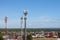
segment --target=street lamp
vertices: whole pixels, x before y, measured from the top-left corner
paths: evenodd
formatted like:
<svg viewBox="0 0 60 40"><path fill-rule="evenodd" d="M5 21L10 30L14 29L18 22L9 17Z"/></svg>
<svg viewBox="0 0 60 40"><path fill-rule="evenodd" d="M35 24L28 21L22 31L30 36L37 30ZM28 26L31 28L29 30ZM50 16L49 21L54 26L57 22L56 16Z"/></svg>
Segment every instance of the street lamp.
<svg viewBox="0 0 60 40"><path fill-rule="evenodd" d="M27 16L26 18L27 14L27 10L25 10L23 11L24 15L24 39L27 40L27 35L26 28L26 24Z"/></svg>

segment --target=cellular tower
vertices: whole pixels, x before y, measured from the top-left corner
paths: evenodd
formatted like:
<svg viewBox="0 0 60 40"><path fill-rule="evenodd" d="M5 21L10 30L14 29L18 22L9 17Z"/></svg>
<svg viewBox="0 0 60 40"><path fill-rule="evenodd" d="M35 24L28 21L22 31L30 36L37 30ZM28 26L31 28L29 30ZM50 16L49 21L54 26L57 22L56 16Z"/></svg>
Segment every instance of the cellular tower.
<svg viewBox="0 0 60 40"><path fill-rule="evenodd" d="M5 34L7 34L7 21L8 17L6 15L4 19L5 23Z"/></svg>

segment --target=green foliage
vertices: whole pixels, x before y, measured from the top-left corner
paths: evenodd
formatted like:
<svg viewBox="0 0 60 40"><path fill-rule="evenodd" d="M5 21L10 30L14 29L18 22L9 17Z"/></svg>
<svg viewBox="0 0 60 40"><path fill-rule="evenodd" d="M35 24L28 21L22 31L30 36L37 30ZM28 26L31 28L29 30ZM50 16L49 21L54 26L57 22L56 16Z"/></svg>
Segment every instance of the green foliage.
<svg viewBox="0 0 60 40"><path fill-rule="evenodd" d="M0 31L0 40L3 40L3 35Z"/></svg>
<svg viewBox="0 0 60 40"><path fill-rule="evenodd" d="M0 40L3 40L2 36L1 38L0 36Z"/></svg>
<svg viewBox="0 0 60 40"><path fill-rule="evenodd" d="M60 39L60 32L58 32L58 36Z"/></svg>
<svg viewBox="0 0 60 40"><path fill-rule="evenodd" d="M30 34L28 35L27 36L27 40L32 40L32 35ZM23 40L25 40L25 36L23 34Z"/></svg>
<svg viewBox="0 0 60 40"><path fill-rule="evenodd" d="M27 40L32 40L32 35L30 34L28 35L27 36Z"/></svg>

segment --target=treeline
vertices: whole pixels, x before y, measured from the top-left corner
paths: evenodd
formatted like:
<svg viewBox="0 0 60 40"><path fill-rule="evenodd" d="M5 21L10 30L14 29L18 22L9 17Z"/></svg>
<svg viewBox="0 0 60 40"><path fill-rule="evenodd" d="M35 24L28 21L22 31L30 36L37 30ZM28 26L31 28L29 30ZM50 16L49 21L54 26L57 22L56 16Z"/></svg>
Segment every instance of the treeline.
<svg viewBox="0 0 60 40"><path fill-rule="evenodd" d="M60 32L60 28L27 28L27 31L31 32L35 32L38 31L36 32L45 31L49 31L47 32L51 31L55 31ZM12 28L11 29L7 29L9 31L21 31L21 29L19 28L14 28L16 29ZM0 29L0 31L4 31L5 29ZM23 28L23 30L24 30L24 29Z"/></svg>

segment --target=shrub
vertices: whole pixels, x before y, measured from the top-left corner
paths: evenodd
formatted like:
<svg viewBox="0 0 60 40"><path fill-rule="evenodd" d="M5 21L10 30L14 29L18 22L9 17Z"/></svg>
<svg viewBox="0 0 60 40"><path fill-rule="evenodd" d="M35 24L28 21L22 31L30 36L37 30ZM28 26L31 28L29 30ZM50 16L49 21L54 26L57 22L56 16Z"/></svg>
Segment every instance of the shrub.
<svg viewBox="0 0 60 40"><path fill-rule="evenodd" d="M3 40L3 35L0 31L0 40Z"/></svg>
<svg viewBox="0 0 60 40"><path fill-rule="evenodd" d="M32 35L30 34L28 35L27 36L27 40L32 40ZM23 34L23 40L25 40L25 36Z"/></svg>
<svg viewBox="0 0 60 40"><path fill-rule="evenodd" d="M60 39L60 32L58 32L58 36Z"/></svg>
<svg viewBox="0 0 60 40"><path fill-rule="evenodd" d="M27 40L32 40L32 35L30 34L28 35L27 36Z"/></svg>

